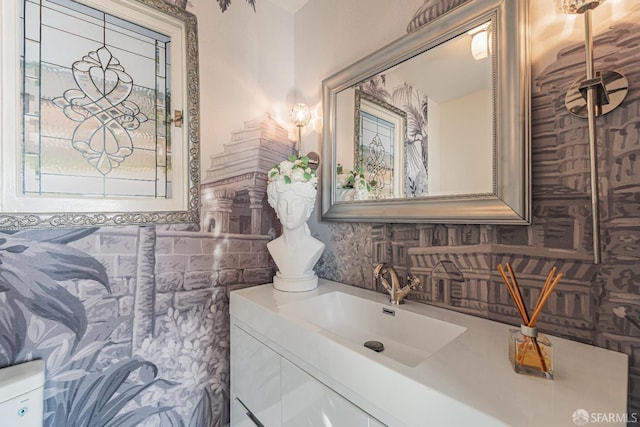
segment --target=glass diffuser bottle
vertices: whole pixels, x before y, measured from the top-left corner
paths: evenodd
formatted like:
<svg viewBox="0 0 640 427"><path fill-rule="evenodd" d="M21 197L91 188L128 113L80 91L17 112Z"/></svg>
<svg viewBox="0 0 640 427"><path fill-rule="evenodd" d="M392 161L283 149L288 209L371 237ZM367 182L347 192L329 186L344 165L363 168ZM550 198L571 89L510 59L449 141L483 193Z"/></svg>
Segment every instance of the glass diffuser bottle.
<svg viewBox="0 0 640 427"><path fill-rule="evenodd" d="M510 329L509 340L509 358L514 369L518 373L553 379L553 347L547 336L538 332L537 328L521 325L520 329Z"/></svg>

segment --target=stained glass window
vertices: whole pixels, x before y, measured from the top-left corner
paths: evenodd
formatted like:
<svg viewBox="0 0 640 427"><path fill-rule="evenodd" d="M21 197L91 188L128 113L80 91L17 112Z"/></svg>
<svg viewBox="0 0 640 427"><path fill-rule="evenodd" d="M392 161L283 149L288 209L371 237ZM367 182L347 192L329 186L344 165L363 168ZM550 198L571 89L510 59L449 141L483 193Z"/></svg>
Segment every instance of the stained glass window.
<svg viewBox="0 0 640 427"><path fill-rule="evenodd" d="M374 115L361 110L360 113L360 137L361 151L363 154L363 165L367 180L376 182L372 189L373 194L376 198L389 197L393 197L393 176L394 154L395 124Z"/></svg>
<svg viewBox="0 0 640 427"><path fill-rule="evenodd" d="M22 39L21 53L22 75L22 145L21 162L22 194L32 196L113 197L171 199L171 134L166 116L170 106L170 37L153 30L70 0L23 0L21 9Z"/></svg>

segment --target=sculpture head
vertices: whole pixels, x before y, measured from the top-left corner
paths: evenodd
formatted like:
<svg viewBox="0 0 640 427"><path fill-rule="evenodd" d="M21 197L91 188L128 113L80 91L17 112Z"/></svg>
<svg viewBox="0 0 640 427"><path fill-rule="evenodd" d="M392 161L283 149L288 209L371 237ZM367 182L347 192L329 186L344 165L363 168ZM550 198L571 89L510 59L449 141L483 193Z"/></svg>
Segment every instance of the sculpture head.
<svg viewBox="0 0 640 427"><path fill-rule="evenodd" d="M286 183L282 180L270 182L267 187L268 203L275 211L282 225L285 230L293 230L305 225L314 208L317 190L314 185L309 182L300 182Z"/></svg>

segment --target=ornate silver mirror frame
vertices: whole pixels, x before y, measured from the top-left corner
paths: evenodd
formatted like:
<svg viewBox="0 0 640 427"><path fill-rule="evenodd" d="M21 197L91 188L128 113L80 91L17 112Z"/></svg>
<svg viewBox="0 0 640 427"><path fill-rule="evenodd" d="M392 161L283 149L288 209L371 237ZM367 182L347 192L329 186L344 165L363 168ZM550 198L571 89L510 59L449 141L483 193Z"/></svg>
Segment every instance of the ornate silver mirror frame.
<svg viewBox="0 0 640 427"><path fill-rule="evenodd" d="M61 188L71 188L71 193L26 192L24 183L26 165L22 124L24 111L21 90L24 77L21 62L27 63L27 49L21 49L21 39L32 41L21 23L27 20L24 10L40 6L23 5L22 0L3 0L1 13L2 51L0 55L0 92L2 100L0 104L0 175L2 182L0 194L0 229L188 223L199 223L200 195L199 172L199 89L197 23L194 14L160 0L78 0L78 7L65 0L53 0L47 13L62 15L57 8L93 8L94 12L80 12L69 15L86 27L103 25L105 34L109 25L122 26L120 31L115 27L113 41L128 34L138 37L158 37L170 42L170 48L155 43L155 60L149 58L157 64L159 54L165 65L155 66L156 86L146 85L137 89L138 93L155 90L155 107L148 107L140 122L152 123L156 130L138 137L138 141L151 137L150 157L156 159L153 165L136 160L129 167L124 183L107 195L102 184L102 193L73 193L75 187L87 186L90 178L74 177L72 165ZM56 95L57 99L44 99L49 110L69 108L68 118L79 111L86 117L102 121L95 127L102 127L103 134L119 143L114 133L122 136L132 121L138 122L139 106L128 99L116 103L112 98L125 93L135 97L136 89L125 64L120 65L118 57L135 56L132 52L107 46L107 35L102 35L101 48L90 47L84 57L73 59L73 76L78 87ZM121 151L108 151L104 142L101 160L96 160L96 153L86 142L84 152L76 147L76 131L70 139L60 139L59 146L70 152L72 144L93 168L91 173L100 177L96 170L104 176L126 161L121 160ZM101 80L105 89L85 85L97 75L93 71L78 78L76 72L92 61L99 62L104 71ZM145 178L149 194L126 189L145 168L151 168L156 178ZM144 143L130 144L133 136L125 137L125 157ZM65 168L65 155L58 153L53 157L60 159L61 169ZM92 96L91 90L103 91L103 97ZM130 88L116 88L122 82ZM39 168L34 181L40 181ZM75 114L76 123L84 119ZM131 39L140 45L145 44L137 39ZM33 78L39 80L40 74L36 73ZM85 104L73 104L78 99ZM89 168L85 162L81 168Z"/></svg>
<svg viewBox="0 0 640 427"><path fill-rule="evenodd" d="M530 161L530 72L528 6L526 0L475 0L466 3L368 56L323 81L323 114L325 118L323 126L322 203L322 220L402 222L525 224L529 224L531 216ZM494 89L494 165L493 192L489 194L422 197L416 198L350 201L336 200L336 131L337 127L336 100L338 94L393 67L472 29L489 20L493 21Z"/></svg>

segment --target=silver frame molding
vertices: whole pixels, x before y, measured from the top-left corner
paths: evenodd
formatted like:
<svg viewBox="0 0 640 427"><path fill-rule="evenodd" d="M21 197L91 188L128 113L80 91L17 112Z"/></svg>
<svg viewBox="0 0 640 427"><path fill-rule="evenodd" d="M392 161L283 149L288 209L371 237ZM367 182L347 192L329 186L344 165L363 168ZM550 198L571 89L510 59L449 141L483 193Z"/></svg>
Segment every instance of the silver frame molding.
<svg viewBox="0 0 640 427"><path fill-rule="evenodd" d="M412 222L437 223L518 224L525 225L531 223L530 108L530 66L528 0L473 0L435 19L412 33L408 34L328 78L323 81L323 153L321 191L322 219L328 220L402 223ZM494 51L495 153L494 190L492 194L359 201L355 202L336 202L334 189L336 188L335 161L336 97L339 92L440 44L490 19L495 23Z"/></svg>
<svg viewBox="0 0 640 427"><path fill-rule="evenodd" d="M199 110L199 83L197 21L195 15L162 0L128 0L156 10L181 22L184 27L184 45L186 62L184 69L186 82L185 87L184 124L188 126L184 182L188 187L184 192L186 201L184 210L170 211L128 212L70 212L42 213L0 212L0 229L49 228L67 227L139 225L156 224L200 223L200 139ZM113 204L127 203L118 201Z"/></svg>

